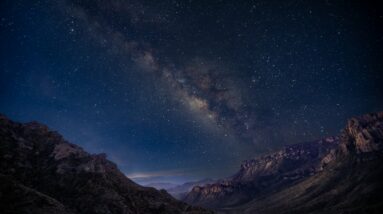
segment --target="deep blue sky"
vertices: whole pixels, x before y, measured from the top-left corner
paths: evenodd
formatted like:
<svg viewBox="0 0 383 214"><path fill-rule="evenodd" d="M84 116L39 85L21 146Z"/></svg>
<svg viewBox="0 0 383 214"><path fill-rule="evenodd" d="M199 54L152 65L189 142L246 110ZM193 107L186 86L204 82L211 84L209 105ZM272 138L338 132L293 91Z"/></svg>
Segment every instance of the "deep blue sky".
<svg viewBox="0 0 383 214"><path fill-rule="evenodd" d="M237 170L241 161L278 148L283 145L314 140L338 133L349 117L383 109L382 53L383 49L383 10L377 4L358 1L242 1L168 1L92 1L31 1L9 0L0 2L0 112L14 120L23 122L37 120L60 132L67 139L93 153L105 152L126 174L141 182L162 181L178 182L209 177L228 176Z"/></svg>

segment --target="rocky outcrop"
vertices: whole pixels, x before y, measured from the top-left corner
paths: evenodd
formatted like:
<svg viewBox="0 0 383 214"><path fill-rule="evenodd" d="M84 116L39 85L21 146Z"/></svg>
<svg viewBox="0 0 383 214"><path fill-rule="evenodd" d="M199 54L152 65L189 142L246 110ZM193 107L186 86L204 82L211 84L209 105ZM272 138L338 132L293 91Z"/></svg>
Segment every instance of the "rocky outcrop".
<svg viewBox="0 0 383 214"><path fill-rule="evenodd" d="M164 191L158 191L153 188L142 187L133 182L120 172L115 164L106 159L106 154L92 155L87 153L80 147L68 142L60 135L47 127L36 122L24 124L16 123L9 120L4 116L0 116L0 209L2 213L85 213L111 213L212 213L204 209L190 206L185 203L176 200Z"/></svg>
<svg viewBox="0 0 383 214"><path fill-rule="evenodd" d="M339 141L338 137L330 137L314 142L304 143L287 146L284 149L269 155L265 155L255 159L244 161L238 173L231 178L235 181L244 182L251 182L262 177L281 173L284 175L283 179L298 179L322 170L325 164L331 161L331 158L327 156L338 146ZM325 156L327 160L324 160Z"/></svg>
<svg viewBox="0 0 383 214"><path fill-rule="evenodd" d="M214 183L216 181L212 179L205 179L201 180L192 182L187 182L183 184L175 186L176 187L167 188L166 191L174 197L178 199L180 199L184 198L189 191L191 191L194 186L202 186L208 184Z"/></svg>
<svg viewBox="0 0 383 214"><path fill-rule="evenodd" d="M342 133L342 143L340 147L341 154L355 154L353 155L376 153L380 153L383 149L383 145L381 141L383 138L383 112L372 114L367 114L362 116L353 118L348 121L346 127Z"/></svg>
<svg viewBox="0 0 383 214"><path fill-rule="evenodd" d="M365 213L382 213L383 209L383 183L381 179L383 175L383 133L383 112L353 118L348 121L346 127L342 132L339 138L327 138L316 144L295 145L273 154L244 162L238 174L223 182L195 188L188 194L185 200L192 203L214 207L224 213ZM229 200L234 200L242 196L243 200L231 204ZM333 143L329 148L322 146L328 143ZM285 160L290 164L284 165ZM312 156L308 154L317 154Z"/></svg>
<svg viewBox="0 0 383 214"><path fill-rule="evenodd" d="M234 206L248 201L257 196L257 194L269 191L274 191L282 187L294 184L294 183L323 170L326 165L334 159L335 150L338 146L339 142L339 137L329 137L318 141L287 146L282 150L250 160L244 161L241 166L239 172L227 179L208 185L194 187L190 193L183 199L187 202L204 206L213 207Z"/></svg>
<svg viewBox="0 0 383 214"><path fill-rule="evenodd" d="M320 172L291 186L269 194L254 199L248 203L235 207L223 210L224 212L231 213L303 213L332 213L336 214L341 213L375 213L379 214L383 212L383 184L382 180L383 176L383 152L382 148L383 144L383 112L378 113L369 114L353 118L348 121L346 127L341 134L339 146L335 152L331 154L333 161Z"/></svg>

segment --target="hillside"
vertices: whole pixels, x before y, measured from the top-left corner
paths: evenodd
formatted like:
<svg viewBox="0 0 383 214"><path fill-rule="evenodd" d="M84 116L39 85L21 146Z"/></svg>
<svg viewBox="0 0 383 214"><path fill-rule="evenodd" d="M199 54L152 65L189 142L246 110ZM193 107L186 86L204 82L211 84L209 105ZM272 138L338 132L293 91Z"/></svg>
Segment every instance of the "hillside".
<svg viewBox="0 0 383 214"><path fill-rule="evenodd" d="M383 146L383 112L353 118L348 121L346 127L338 138L327 138L318 142L293 145L275 153L252 160L245 161L238 173L224 182L194 188L185 198L187 202L213 208L225 213L381 213L383 206L382 194L383 190L383 183L381 179L383 175L382 156Z"/></svg>
<svg viewBox="0 0 383 214"><path fill-rule="evenodd" d="M4 213L61 213L66 214L85 213L157 213L212 213L204 209L190 206L183 202L178 201L164 191L158 191L153 188L139 186L120 172L116 165L107 159L105 154L91 155L78 146L68 142L59 134L51 130L46 126L36 122L22 124L11 121L4 116L0 116L0 210Z"/></svg>

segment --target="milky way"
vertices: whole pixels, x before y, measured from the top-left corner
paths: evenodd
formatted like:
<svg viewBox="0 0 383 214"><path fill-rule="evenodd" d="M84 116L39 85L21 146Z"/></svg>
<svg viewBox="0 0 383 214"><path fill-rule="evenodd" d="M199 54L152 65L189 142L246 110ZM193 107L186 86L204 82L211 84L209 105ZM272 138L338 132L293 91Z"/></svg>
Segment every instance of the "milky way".
<svg viewBox="0 0 383 214"><path fill-rule="evenodd" d="M95 37L100 44L104 43L108 43L111 52L122 57L127 57L132 59L144 72L148 72L159 77L163 84L170 86L169 90L175 97L180 102L193 113L214 124L228 132L232 132L243 140L255 143L255 125L256 117L249 107L250 103L243 103L241 96L243 96L234 82L227 76L227 72L224 63L218 63L195 57L180 65L176 65L171 62L161 62L161 58L155 55L156 50L152 49L150 44L144 44L129 38L129 33L124 34L117 29L112 29L110 25L104 18L98 14L94 17L80 6L69 5L68 9L70 14L83 21L84 26L89 29L89 34ZM123 20L133 23L136 25L146 21L144 12L137 18L136 9L137 5L131 2L117 1L111 1L113 3L99 2L95 10L104 12L100 14L109 14L113 13L113 17L128 16L128 20ZM155 17L151 22L155 22L160 17Z"/></svg>
<svg viewBox="0 0 383 214"><path fill-rule="evenodd" d="M382 14L376 5L354 1L318 1L314 3L299 1L245 1L240 3L233 1L174 1L70 0L57 2L47 1L32 2L16 0L1 2L1 47L0 111L13 119L23 121L38 120L60 132L69 140L92 152L104 152L127 174L139 181L183 181L208 177L229 176L237 169L241 161L279 148L287 144L316 140L324 136L337 135L348 117L382 109L382 31Z"/></svg>

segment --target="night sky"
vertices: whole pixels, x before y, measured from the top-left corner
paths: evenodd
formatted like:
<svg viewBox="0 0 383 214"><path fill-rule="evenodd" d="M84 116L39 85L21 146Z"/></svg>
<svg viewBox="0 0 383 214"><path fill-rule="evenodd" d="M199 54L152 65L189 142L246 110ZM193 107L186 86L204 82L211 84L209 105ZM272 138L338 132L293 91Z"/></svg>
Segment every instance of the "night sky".
<svg viewBox="0 0 383 214"><path fill-rule="evenodd" d="M238 170L241 161L279 148L283 145L315 140L326 136L337 135L349 117L383 109L383 9L376 4L363 1L212 1L166 1L107 0L59 1L2 0L0 6L0 112L17 121L25 122L33 120L41 122L58 131L68 140L83 147L91 153L105 153L126 174L141 183L159 181L180 182L198 179L226 177Z"/></svg>

